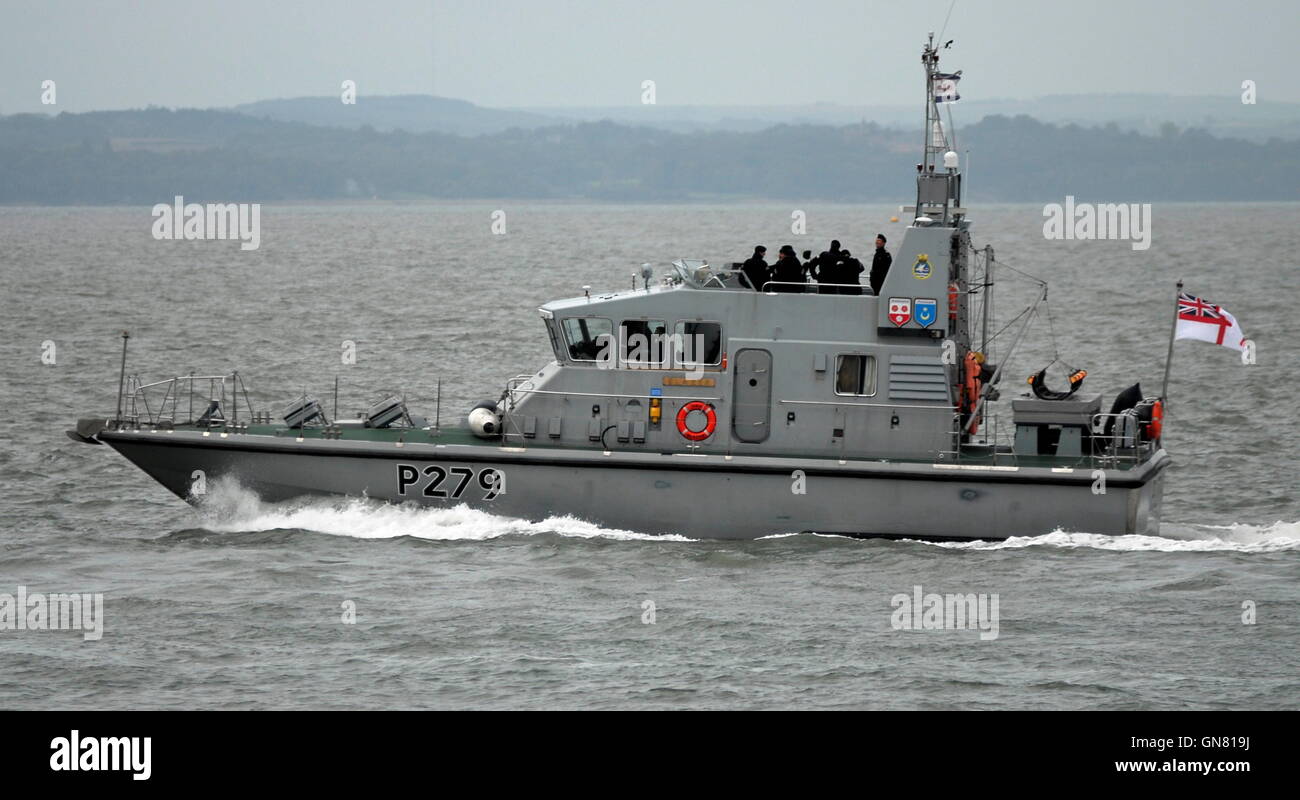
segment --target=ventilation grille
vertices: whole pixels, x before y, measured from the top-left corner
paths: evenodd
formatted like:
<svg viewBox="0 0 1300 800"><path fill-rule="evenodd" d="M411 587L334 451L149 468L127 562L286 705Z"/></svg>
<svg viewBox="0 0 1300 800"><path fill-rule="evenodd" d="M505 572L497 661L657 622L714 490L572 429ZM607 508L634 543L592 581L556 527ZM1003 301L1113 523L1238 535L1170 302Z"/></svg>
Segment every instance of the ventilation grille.
<svg viewBox="0 0 1300 800"><path fill-rule="evenodd" d="M945 367L939 358L914 356L891 356L889 372L889 399L894 400L915 400L939 402L946 404L950 403L948 381Z"/></svg>

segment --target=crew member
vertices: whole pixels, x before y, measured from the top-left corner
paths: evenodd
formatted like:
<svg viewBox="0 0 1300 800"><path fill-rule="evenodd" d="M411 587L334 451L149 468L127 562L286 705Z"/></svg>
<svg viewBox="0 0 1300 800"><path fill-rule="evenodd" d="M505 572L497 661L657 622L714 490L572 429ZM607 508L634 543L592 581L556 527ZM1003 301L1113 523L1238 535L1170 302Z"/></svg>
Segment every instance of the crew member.
<svg viewBox="0 0 1300 800"><path fill-rule="evenodd" d="M816 275L817 261L812 255L811 250L804 250L802 253L804 277L805 282L815 281Z"/></svg>
<svg viewBox="0 0 1300 800"><path fill-rule="evenodd" d="M771 279L778 283L772 287L776 292L793 293L799 293L803 291L802 287L794 284L803 283L803 267L796 256L793 247L787 244L780 248L777 262L773 266Z"/></svg>
<svg viewBox="0 0 1300 800"><path fill-rule="evenodd" d="M853 257L849 250L841 250L842 257L837 270L837 282L841 284L851 284L838 287L838 294L858 295L862 294L859 277L865 268L861 261Z"/></svg>
<svg viewBox="0 0 1300 800"><path fill-rule="evenodd" d="M876 248L873 257L869 280L873 293L878 295L892 263L892 257L885 247L887 240L884 234L878 234L875 243Z"/></svg>
<svg viewBox="0 0 1300 800"><path fill-rule="evenodd" d="M836 294L836 288L825 284L833 284L838 283L839 269L839 263L842 257L839 240L832 240L829 251L823 251L817 258L817 272L814 276L819 284L823 284L819 288L819 292L823 294Z"/></svg>
<svg viewBox="0 0 1300 800"><path fill-rule="evenodd" d="M742 264L742 270L753 289L757 291L762 291L763 286L769 279L769 267L765 260L766 246L759 245L755 247L753 256Z"/></svg>

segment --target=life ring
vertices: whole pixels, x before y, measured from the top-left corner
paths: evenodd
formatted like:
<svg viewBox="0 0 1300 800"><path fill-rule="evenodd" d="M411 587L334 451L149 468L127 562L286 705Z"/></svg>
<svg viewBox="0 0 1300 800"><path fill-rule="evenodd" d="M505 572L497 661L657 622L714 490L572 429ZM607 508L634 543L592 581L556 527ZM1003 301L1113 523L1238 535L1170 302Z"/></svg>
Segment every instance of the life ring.
<svg viewBox="0 0 1300 800"><path fill-rule="evenodd" d="M949 284L948 293L949 319L955 322L958 316L959 296L958 285L954 282Z"/></svg>
<svg viewBox="0 0 1300 800"><path fill-rule="evenodd" d="M1146 438L1152 441L1159 441L1162 432L1163 416L1163 404L1161 400L1157 399L1150 406L1150 419L1145 422L1144 426Z"/></svg>
<svg viewBox="0 0 1300 800"><path fill-rule="evenodd" d="M967 417L973 413L978 402L981 386L980 375L982 366L979 359L974 352L968 352L965 357L960 397L960 407L965 420L966 426L963 431L972 435L978 433L978 420L972 420Z"/></svg>
<svg viewBox="0 0 1300 800"><path fill-rule="evenodd" d="M712 436L715 430L717 421L717 415L713 406L701 401L692 401L682 406L676 416L676 424L680 434L689 441L701 441ZM697 431L690 428L687 424L687 418L691 413L696 411L704 413L706 417L705 429Z"/></svg>

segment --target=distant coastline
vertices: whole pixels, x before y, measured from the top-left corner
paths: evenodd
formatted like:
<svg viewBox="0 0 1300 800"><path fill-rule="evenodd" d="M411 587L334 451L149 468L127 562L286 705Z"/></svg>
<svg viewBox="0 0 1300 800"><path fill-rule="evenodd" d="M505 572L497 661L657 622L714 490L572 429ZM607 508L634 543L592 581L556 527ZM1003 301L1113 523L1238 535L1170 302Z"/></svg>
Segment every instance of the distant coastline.
<svg viewBox="0 0 1300 800"><path fill-rule="evenodd" d="M582 122L469 136L437 132L416 133L310 125L226 111L150 109L145 110L0 117L0 205L150 205L178 194L203 202L317 203L370 202L407 203L504 199L576 203L760 203L764 202L905 203L914 189L909 173L917 160L918 132L866 123L847 125L778 125L755 131L705 131L682 133L612 122ZM1201 129L1166 125L1154 136L1124 130L1113 124L1094 127L1049 124L1024 116L991 116L958 130L958 148L965 163L971 195L982 203L1052 202L1068 194L1098 202L1300 202L1300 141L1276 139L1261 143L1213 136Z"/></svg>

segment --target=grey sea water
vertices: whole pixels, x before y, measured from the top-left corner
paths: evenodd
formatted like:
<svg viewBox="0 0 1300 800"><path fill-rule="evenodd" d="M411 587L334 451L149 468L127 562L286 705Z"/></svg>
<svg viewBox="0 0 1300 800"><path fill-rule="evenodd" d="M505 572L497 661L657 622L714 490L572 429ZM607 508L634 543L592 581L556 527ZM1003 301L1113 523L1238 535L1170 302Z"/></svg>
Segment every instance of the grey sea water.
<svg viewBox="0 0 1300 800"><path fill-rule="evenodd" d="M1156 205L1151 249L1136 252L1124 241L1045 241L1040 206L976 207L974 237L1008 265L1051 281L1050 306L1011 365L1003 396L1018 394L1025 376L1055 358L1089 370L1088 387L1111 395L1136 379L1158 391L1176 280L1235 314L1258 348L1258 365L1245 368L1232 351L1190 341L1177 344L1166 442L1177 463L1168 474L1161 537L1110 537L1069 530L1001 543L946 545L795 535L744 543L648 537L600 529L561 509L541 523L504 519L460 508L419 510L344 499L269 506L231 486L217 486L203 511L180 502L108 449L74 445L62 432L78 417L113 412L121 328L132 331L130 369L148 379L239 369L263 404L309 390L327 397L338 374L343 412L358 410L384 390L402 391L430 416L440 378L444 424L550 357L535 307L548 299L629 285L640 264L684 256L741 261L757 243L823 250L832 237L865 255L876 232L902 238L886 207L806 206L808 235L790 235L792 206L547 206L509 203L459 206L263 207L261 248L242 252L235 241L154 241L149 209L0 209L0 355L0 592L103 592L105 631L97 642L72 632L0 630L0 708L768 708L1293 709L1300 705L1300 499L1296 495L1300 368L1293 323L1299 296L1300 206ZM895 631L891 597L924 591L998 595L998 638L984 641L973 631ZM998 275L997 325L1006 324L1031 299L1032 285L1008 268ZM356 342L357 364L340 364L342 341ZM493 210L505 211L506 235L491 233Z"/></svg>

